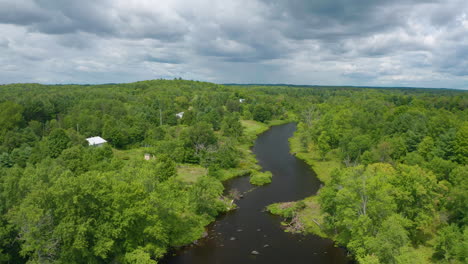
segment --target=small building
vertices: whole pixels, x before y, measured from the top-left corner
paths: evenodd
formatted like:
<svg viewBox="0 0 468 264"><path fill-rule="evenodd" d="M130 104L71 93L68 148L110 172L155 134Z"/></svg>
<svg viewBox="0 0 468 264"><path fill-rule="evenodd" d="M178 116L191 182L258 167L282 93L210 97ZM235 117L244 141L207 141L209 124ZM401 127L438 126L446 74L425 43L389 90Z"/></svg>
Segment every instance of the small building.
<svg viewBox="0 0 468 264"><path fill-rule="evenodd" d="M183 118L184 112L179 112L181 113L177 113L176 116L176 117L180 119L181 118Z"/></svg>
<svg viewBox="0 0 468 264"><path fill-rule="evenodd" d="M102 138L98 136L89 138L85 139L87 140L90 146L101 146L108 142Z"/></svg>
<svg viewBox="0 0 468 264"><path fill-rule="evenodd" d="M144 159L146 160L150 160L151 158L151 154L147 153L144 154Z"/></svg>
<svg viewBox="0 0 468 264"><path fill-rule="evenodd" d="M245 99L241 99L243 98L239 99L239 103L244 103L245 101Z"/></svg>

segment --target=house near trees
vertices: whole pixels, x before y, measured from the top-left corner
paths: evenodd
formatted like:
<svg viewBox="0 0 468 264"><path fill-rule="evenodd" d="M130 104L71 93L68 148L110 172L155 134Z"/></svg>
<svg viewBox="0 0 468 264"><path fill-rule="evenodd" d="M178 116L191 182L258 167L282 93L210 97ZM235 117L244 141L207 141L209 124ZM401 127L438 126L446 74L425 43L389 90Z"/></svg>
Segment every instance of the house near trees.
<svg viewBox="0 0 468 264"><path fill-rule="evenodd" d="M85 139L87 140L90 146L101 146L108 142L104 139L98 136L89 138Z"/></svg>

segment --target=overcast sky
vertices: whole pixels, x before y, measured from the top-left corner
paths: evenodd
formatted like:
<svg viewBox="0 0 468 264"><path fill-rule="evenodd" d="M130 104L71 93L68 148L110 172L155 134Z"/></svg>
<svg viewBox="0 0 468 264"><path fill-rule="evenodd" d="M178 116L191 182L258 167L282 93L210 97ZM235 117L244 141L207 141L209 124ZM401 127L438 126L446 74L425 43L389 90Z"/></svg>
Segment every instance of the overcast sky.
<svg viewBox="0 0 468 264"><path fill-rule="evenodd" d="M140 80L177 77L221 83L276 83L342 85L441 87L452 88L468 88L468 0L218 0L0 0L0 83L30 82L49 83L90 83L131 82Z"/></svg>

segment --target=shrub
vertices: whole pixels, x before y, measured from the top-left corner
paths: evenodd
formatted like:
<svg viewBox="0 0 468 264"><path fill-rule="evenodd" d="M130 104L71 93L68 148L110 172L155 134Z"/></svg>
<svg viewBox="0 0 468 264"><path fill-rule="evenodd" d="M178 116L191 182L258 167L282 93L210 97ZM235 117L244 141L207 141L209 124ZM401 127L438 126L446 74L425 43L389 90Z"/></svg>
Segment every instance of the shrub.
<svg viewBox="0 0 468 264"><path fill-rule="evenodd" d="M250 179L250 183L254 185L258 185L259 186L271 183L272 175L272 173L268 171L266 172L254 172L251 177Z"/></svg>

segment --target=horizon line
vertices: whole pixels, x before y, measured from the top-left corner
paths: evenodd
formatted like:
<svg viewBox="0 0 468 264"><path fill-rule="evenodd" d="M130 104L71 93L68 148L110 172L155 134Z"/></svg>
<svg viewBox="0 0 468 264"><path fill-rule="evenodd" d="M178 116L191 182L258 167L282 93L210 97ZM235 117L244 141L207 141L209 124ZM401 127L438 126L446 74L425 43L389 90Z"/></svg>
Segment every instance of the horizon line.
<svg viewBox="0 0 468 264"><path fill-rule="evenodd" d="M166 79L162 78L156 79L150 79L137 81L125 82L118 82L114 83L110 82L100 83L50 83L28 82L23 83L19 82L15 83L4 83L0 84L0 86L16 84L29 84L52 85L80 85L84 86L99 85L109 85L128 84L147 81L162 80L171 81L178 80L189 81L204 82L228 86L275 86L298 87L337 87L360 88L369 88L392 89L425 89L448 90L460 90L464 91L468 90L468 87L462 88L435 87L409 86L382 86L360 85L333 85L311 84L302 84L280 83L238 83L234 82L222 83L213 82L198 80L181 79L177 78Z"/></svg>

